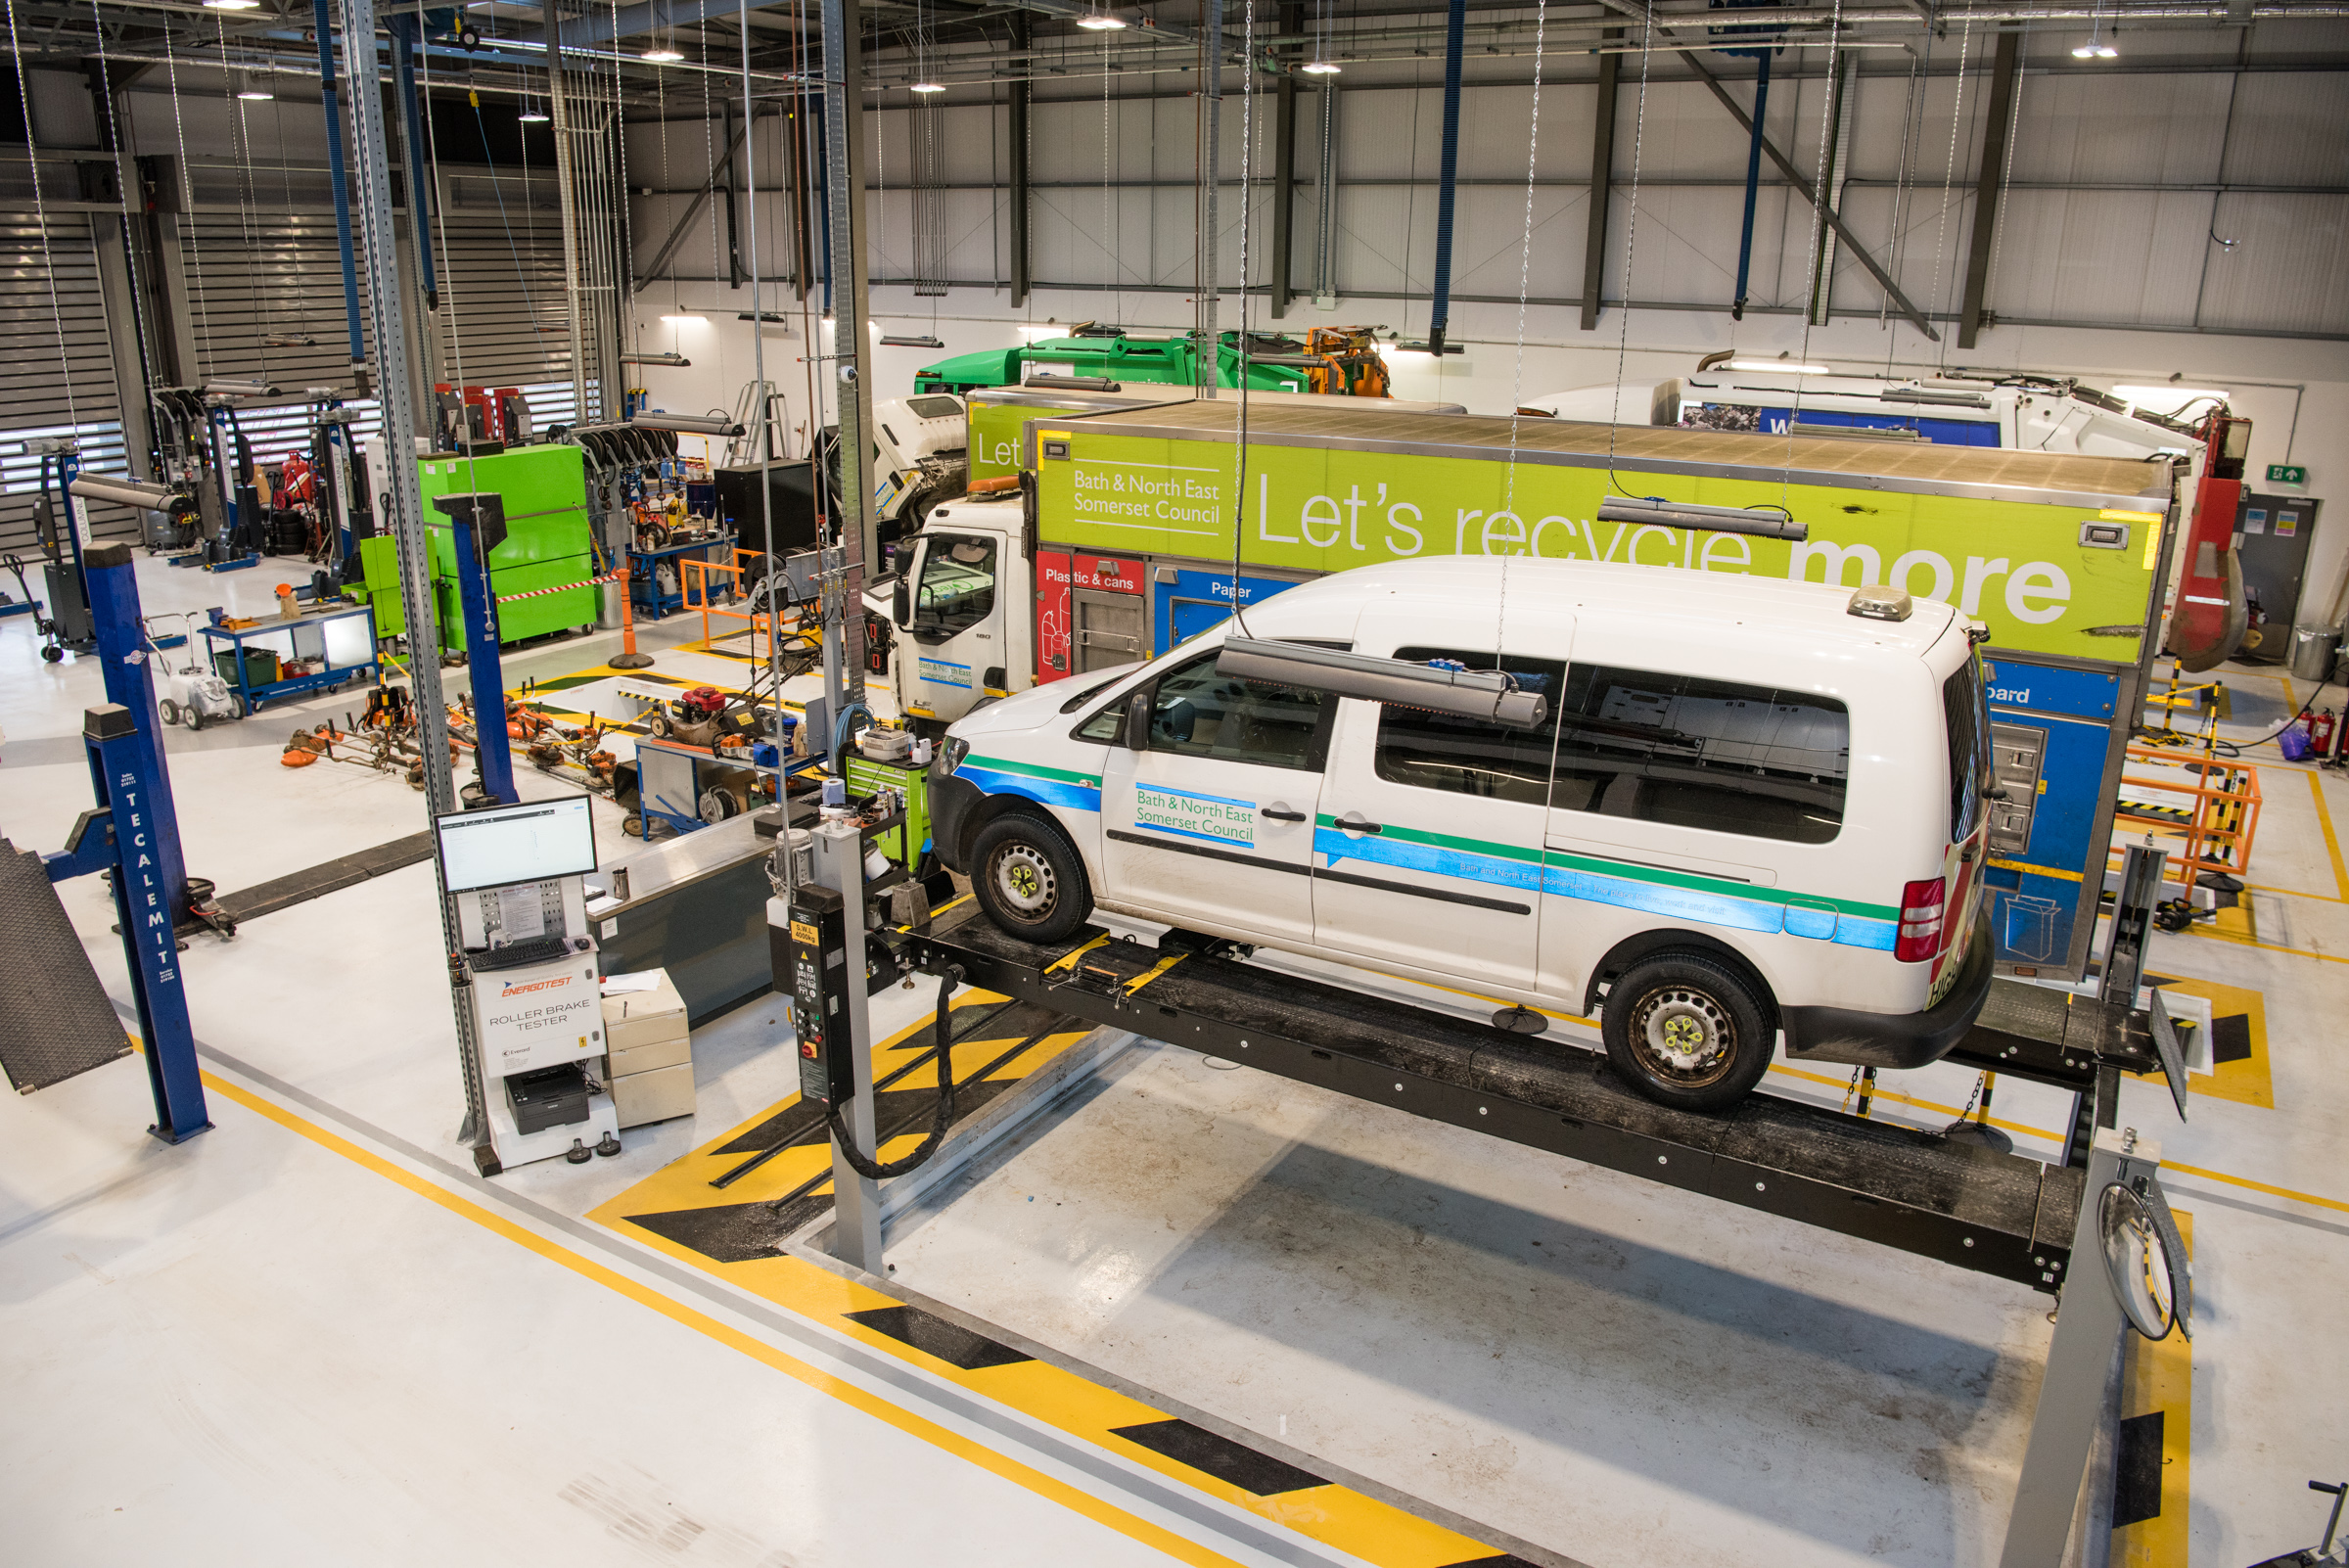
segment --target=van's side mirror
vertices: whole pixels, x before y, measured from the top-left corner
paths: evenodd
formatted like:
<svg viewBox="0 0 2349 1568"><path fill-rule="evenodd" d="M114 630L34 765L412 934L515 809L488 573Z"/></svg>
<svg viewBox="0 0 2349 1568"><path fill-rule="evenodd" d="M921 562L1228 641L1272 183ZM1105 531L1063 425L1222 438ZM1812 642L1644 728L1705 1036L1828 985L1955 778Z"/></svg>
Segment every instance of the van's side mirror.
<svg viewBox="0 0 2349 1568"><path fill-rule="evenodd" d="M1150 691L1146 688L1130 694L1127 700L1122 744L1128 749L1138 751L1147 750L1152 708Z"/></svg>
<svg viewBox="0 0 2349 1568"><path fill-rule="evenodd" d="M902 627L909 626L911 622L911 585L908 574L900 573L894 583L892 593L892 619L897 625Z"/></svg>

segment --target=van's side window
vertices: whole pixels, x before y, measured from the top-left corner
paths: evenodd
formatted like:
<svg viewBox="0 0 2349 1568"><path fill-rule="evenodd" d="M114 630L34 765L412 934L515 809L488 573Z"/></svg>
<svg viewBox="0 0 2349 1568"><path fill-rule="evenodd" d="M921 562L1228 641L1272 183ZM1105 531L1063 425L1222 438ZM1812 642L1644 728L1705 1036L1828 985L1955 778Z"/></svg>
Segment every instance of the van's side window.
<svg viewBox="0 0 2349 1568"><path fill-rule="evenodd" d="M1805 693L1607 667L1576 666L1565 686L1554 805L1563 808L1800 843L1825 843L1840 831L1848 776L1849 713L1841 702Z"/></svg>
<svg viewBox="0 0 2349 1568"><path fill-rule="evenodd" d="M1242 679L1218 673L1216 656L1211 654L1160 677L1154 689L1149 750L1283 767L1318 769L1322 764L1320 731L1327 694L1271 682Z"/></svg>
<svg viewBox="0 0 2349 1568"><path fill-rule="evenodd" d="M1375 755L1376 774L1387 782L1541 806L1547 800L1556 722L1556 699L1565 669L1563 662L1450 649L1406 647L1396 652L1396 659L1417 663L1450 659L1477 671L1500 668L1516 677L1521 687L1549 696L1552 710L1544 726L1513 730L1493 722L1396 706L1382 707Z"/></svg>

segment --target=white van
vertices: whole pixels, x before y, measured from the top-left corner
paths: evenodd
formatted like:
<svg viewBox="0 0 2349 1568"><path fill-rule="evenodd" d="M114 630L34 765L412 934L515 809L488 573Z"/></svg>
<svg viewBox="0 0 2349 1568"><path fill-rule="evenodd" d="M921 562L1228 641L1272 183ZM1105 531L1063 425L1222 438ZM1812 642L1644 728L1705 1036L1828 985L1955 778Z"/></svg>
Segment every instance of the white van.
<svg viewBox="0 0 2349 1568"><path fill-rule="evenodd" d="M1646 1094L1700 1110L1733 1103L1761 1079L1781 1030L1796 1059L1911 1069L1941 1057L1967 1031L1988 995L1993 956L1979 893L1990 744L1972 624L1945 604L1864 590L1582 562L1446 558L1360 568L1309 582L1246 611L1244 636L1506 672L1546 701L1544 721L1527 729L1219 673L1228 621L1148 663L1014 695L955 722L932 771L934 840L946 864L971 876L984 908L1006 931L1042 943L1071 935L1094 907L1581 1017L1598 1013L1610 1058Z"/></svg>

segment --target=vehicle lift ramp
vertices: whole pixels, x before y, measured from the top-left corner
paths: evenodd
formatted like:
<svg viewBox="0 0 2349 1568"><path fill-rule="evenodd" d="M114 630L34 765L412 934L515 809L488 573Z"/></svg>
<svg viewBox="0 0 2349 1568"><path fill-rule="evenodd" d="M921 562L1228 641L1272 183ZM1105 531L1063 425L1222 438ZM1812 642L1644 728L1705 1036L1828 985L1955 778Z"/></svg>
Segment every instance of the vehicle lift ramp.
<svg viewBox="0 0 2349 1568"><path fill-rule="evenodd" d="M2004 1564L2054 1565L2061 1557L2105 1398L2123 1311L2142 1332L2144 1280L2163 1280L2186 1318L2185 1259L2154 1176L2159 1150L2131 1134L2091 1125L2073 1165L2051 1165L1928 1132L1758 1094L1722 1113L1689 1113L1651 1102L1619 1080L1601 1053L1565 1041L1541 1042L1488 1024L1245 962L1224 944L1174 931L1154 945L1090 927L1055 945L1031 945L1002 932L969 899L903 933L908 959L932 973L959 964L972 984L1108 1027L1193 1048L1272 1074L2057 1294L2079 1261L2092 1285L2063 1299L2095 1302L2060 1313ZM2104 1121L2119 1068L2079 1040L2064 1045L2066 1014L2024 1033L1978 1031L1959 1060L2076 1088L2092 1123ZM2082 1035L2124 1047L2138 1044L2096 998L2074 998ZM2170 1232L2149 1249L2129 1218L2149 1208ZM2120 1184L2141 1206L2115 1220L2108 1190ZM2138 1238L2137 1263L2119 1261L2130 1235ZM2160 1065L2148 1044L2142 1067Z"/></svg>

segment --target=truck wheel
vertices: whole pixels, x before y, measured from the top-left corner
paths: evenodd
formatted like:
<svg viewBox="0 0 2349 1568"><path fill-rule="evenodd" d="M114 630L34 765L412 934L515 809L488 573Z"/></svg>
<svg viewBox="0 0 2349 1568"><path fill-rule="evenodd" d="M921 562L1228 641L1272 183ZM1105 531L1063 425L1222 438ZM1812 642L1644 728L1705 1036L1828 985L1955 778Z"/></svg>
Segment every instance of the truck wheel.
<svg viewBox="0 0 2349 1568"><path fill-rule="evenodd" d="M1082 859L1059 829L1032 815L1012 814L997 818L981 831L973 849L974 888L984 909L1000 928L1023 940L1040 943L1055 942L1075 932L1091 912L1092 899Z"/></svg>
<svg viewBox="0 0 2349 1568"><path fill-rule="evenodd" d="M1775 1045L1767 1008L1750 984L1721 962L1693 952L1664 952L1642 959L1611 986L1602 1014L1602 1034L1610 1062L1646 1097L1672 1107L1695 1110L1722 1109L1744 1097L1762 1078Z"/></svg>

